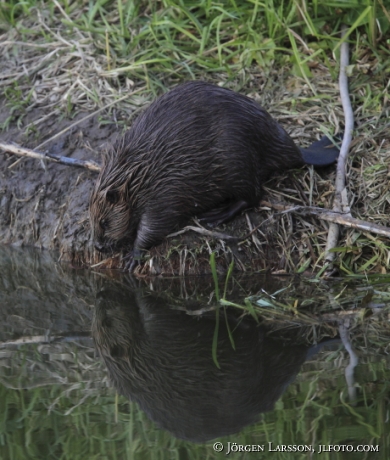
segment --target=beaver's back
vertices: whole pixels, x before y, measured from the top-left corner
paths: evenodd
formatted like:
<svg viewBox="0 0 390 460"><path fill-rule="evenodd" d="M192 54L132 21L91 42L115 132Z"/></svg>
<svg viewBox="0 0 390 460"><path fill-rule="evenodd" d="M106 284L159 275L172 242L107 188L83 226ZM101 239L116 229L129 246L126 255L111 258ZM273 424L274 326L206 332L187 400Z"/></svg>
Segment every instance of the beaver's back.
<svg viewBox="0 0 390 460"><path fill-rule="evenodd" d="M299 166L304 163L299 150L281 126L261 107L254 101L247 97L205 82L190 82L179 86L156 100L135 122L124 138L118 151L118 158L126 159L129 171L133 171L135 165L142 164L133 180L133 186L146 196L139 197L144 204L148 199L168 200L186 208L191 208L195 200L197 212L207 211L225 201L235 199L244 199L251 205L256 204L261 194L261 186L273 171ZM188 214L193 215L192 209Z"/></svg>

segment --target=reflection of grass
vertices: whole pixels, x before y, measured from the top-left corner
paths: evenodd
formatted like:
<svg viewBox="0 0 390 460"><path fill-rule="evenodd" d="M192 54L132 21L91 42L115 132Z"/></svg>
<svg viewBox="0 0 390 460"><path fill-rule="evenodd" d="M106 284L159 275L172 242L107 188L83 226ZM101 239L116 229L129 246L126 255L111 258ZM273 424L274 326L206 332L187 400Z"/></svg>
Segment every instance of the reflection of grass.
<svg viewBox="0 0 390 460"><path fill-rule="evenodd" d="M317 342L323 337L333 337L338 335L338 325L346 320L350 323L348 327L357 337L369 331L373 334L372 345L377 344L375 337L381 342L381 337L390 337L390 327L386 318L390 310L390 297L388 276L366 276L356 275L346 278L327 282L315 279L307 279L300 277L285 277L285 287L272 291L267 290L267 277L263 281L265 288L258 292L248 295L238 302L229 301L229 295L219 299L219 304L225 308L231 307L253 317L258 322L263 322L270 328L274 330L285 329L299 325L303 327L310 343ZM224 286L225 293L232 289L236 281L227 277Z"/></svg>
<svg viewBox="0 0 390 460"><path fill-rule="evenodd" d="M213 442L197 445L172 438L168 433L158 430L138 408L122 397L116 397L113 391L107 388L103 370L95 364L91 367L91 349L87 352L70 347L66 351L78 356L78 373L74 372L75 364L67 363L74 371L68 374L60 355L50 361L51 371L39 381L31 373L27 382L20 380L18 373L23 374L19 359L41 367L42 357L38 349L14 355L13 377L3 375L2 380L7 386L0 385L0 458L5 459L104 459L163 459L168 458L217 459L222 457L212 449ZM348 403L343 372L347 360L342 352L322 352L321 362L313 360L305 364L297 378L287 389L285 394L276 404L275 410L264 414L258 424L247 428L241 433L222 440L226 446L227 441L245 445L261 445L300 444L313 445L316 449L319 444L371 444L380 446L379 454L371 453L367 458L387 460L390 446L390 434L387 417L389 406L388 357L363 354L362 363L357 369L356 376L360 389L357 404L353 407ZM306 459L307 455L297 454L292 457L280 452L273 452L272 457L278 460L290 458ZM345 453L336 453L328 457L324 453L324 458L345 459ZM256 458L267 459L272 455L268 451L256 454ZM52 380L55 373L60 378L55 384L45 384L45 380ZM347 454L352 459L365 458L357 454ZM22 387L28 383L29 389L13 389ZM240 458L252 458L253 454Z"/></svg>
<svg viewBox="0 0 390 460"><path fill-rule="evenodd" d="M216 300L223 306L224 312L225 322L231 344L234 350L235 348L234 341L228 320L227 316L226 307L222 301L225 299L229 280L232 274L234 266L234 260L231 261L226 277L224 291L222 299L220 297L219 290L219 286L216 263L215 262L215 252L212 252L210 256L210 265L214 283ZM215 313L216 317L216 321L212 345L212 354L214 362L218 368L220 367L218 362L217 355L218 336L219 328L220 316L220 312L217 308Z"/></svg>

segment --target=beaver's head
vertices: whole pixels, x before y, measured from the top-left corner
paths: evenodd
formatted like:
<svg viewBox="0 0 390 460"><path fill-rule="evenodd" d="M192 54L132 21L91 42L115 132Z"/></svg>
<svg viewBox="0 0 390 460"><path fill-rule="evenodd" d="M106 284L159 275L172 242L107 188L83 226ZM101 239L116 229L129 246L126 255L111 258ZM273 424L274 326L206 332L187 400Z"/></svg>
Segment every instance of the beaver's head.
<svg viewBox="0 0 390 460"><path fill-rule="evenodd" d="M118 191L112 190L100 190L97 186L91 196L90 205L90 220L92 232L92 237L94 241L96 249L102 251L106 249L112 249L123 244L130 237L129 233L130 221L130 212L129 207Z"/></svg>
<svg viewBox="0 0 390 460"><path fill-rule="evenodd" d="M127 191L127 181L123 171L120 170L120 165L116 164L112 161L112 155L109 155L105 158L103 166L96 183L90 199L90 220L93 240L96 248L100 251L114 249L129 243L132 238L131 231L131 214L130 203Z"/></svg>
<svg viewBox="0 0 390 460"><path fill-rule="evenodd" d="M91 331L94 341L99 353L102 357L120 360L121 358L125 359L129 357L134 346L133 328L130 324L138 324L139 320L137 315L136 302L134 293L124 286L119 286L111 282L112 285L109 284L97 293Z"/></svg>

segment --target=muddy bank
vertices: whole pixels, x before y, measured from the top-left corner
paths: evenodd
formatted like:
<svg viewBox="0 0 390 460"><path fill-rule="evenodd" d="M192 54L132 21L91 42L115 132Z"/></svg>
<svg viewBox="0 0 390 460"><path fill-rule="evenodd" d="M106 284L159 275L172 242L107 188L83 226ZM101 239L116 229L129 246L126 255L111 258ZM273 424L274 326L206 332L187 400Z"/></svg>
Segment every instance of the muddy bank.
<svg viewBox="0 0 390 460"><path fill-rule="evenodd" d="M62 260L80 264L89 264L93 259L93 253L91 249L88 216L88 199L96 174L83 169L29 159L20 159L16 156L0 153L0 243L21 246L31 246L58 251ZM100 126L96 117L85 121L59 138L47 144L42 150L72 158L101 160L101 153L107 144L118 135L114 125ZM26 136L15 127L1 134L0 139L6 142L12 142L33 147L68 126L79 118L83 118L86 114L81 114L73 120L66 119L60 120L53 118L45 123L45 127L40 129L39 139L34 139L33 135ZM36 121L44 113L33 113L28 117ZM3 117L7 116L2 109Z"/></svg>

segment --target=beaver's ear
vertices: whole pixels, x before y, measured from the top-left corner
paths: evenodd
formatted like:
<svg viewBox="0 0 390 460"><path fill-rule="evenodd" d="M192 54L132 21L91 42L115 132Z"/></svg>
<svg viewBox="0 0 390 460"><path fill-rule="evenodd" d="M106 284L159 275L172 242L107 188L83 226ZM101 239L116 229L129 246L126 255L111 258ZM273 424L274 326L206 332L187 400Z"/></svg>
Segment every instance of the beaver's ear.
<svg viewBox="0 0 390 460"><path fill-rule="evenodd" d="M107 201L111 204L116 204L119 200L119 192L115 190L109 190L108 192L107 190L106 197Z"/></svg>

